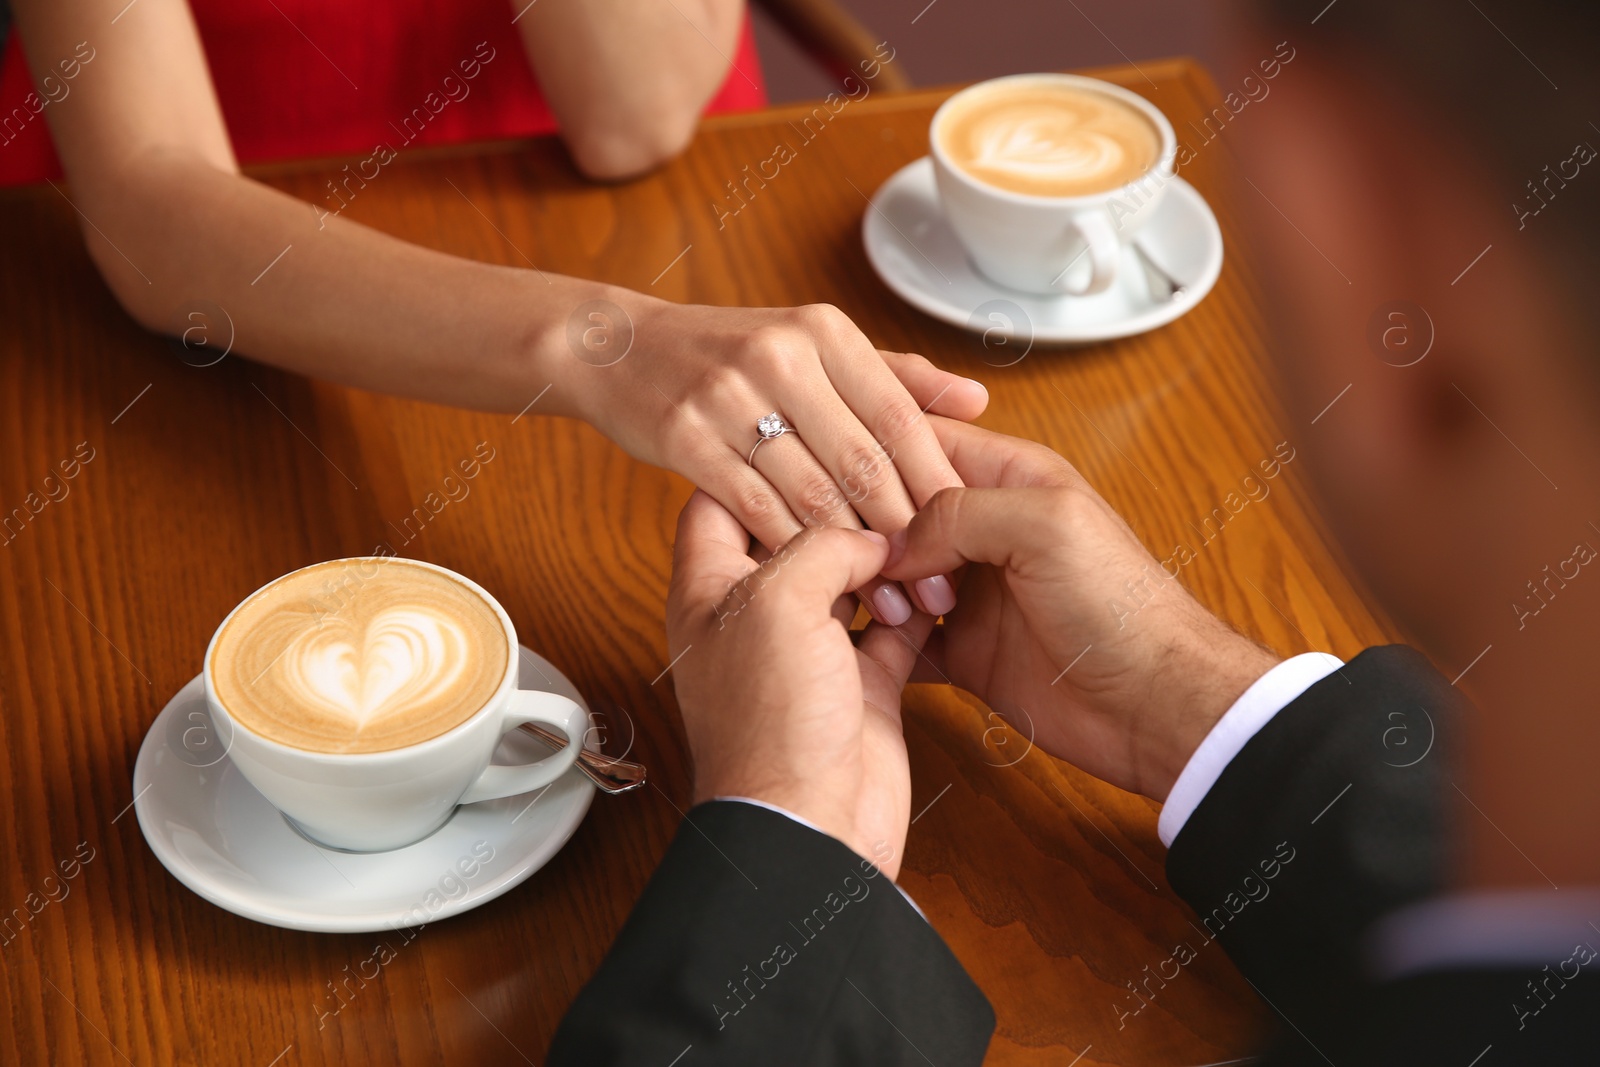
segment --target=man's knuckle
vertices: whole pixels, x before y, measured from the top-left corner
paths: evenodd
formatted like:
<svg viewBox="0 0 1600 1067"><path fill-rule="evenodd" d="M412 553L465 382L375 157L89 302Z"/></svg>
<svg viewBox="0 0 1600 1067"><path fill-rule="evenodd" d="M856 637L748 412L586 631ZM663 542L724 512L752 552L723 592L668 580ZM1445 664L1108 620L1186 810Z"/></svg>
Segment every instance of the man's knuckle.
<svg viewBox="0 0 1600 1067"><path fill-rule="evenodd" d="M1093 518L1095 503L1091 495L1074 486L1060 486L1043 490L1044 498L1042 514L1051 527L1062 530L1071 531L1080 529Z"/></svg>
<svg viewBox="0 0 1600 1067"><path fill-rule="evenodd" d="M960 487L947 487L937 490L927 501L920 511L928 513L937 521L944 523L952 522L957 515L964 490Z"/></svg>

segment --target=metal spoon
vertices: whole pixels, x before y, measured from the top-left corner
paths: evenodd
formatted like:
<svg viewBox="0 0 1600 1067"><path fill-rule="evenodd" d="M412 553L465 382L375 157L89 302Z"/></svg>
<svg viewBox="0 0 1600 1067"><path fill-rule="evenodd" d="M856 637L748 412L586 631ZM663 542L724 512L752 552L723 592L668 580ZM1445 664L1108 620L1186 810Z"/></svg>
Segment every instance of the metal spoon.
<svg viewBox="0 0 1600 1067"><path fill-rule="evenodd" d="M1136 239L1131 245L1143 269L1151 299L1159 303L1173 299L1185 291L1185 286L1157 264Z"/></svg>
<svg viewBox="0 0 1600 1067"><path fill-rule="evenodd" d="M576 767L602 791L609 794L623 793L643 786L646 781L646 769L642 764L600 754L584 748L579 750ZM568 742L562 735L534 723L524 723L520 728L557 750L565 748Z"/></svg>

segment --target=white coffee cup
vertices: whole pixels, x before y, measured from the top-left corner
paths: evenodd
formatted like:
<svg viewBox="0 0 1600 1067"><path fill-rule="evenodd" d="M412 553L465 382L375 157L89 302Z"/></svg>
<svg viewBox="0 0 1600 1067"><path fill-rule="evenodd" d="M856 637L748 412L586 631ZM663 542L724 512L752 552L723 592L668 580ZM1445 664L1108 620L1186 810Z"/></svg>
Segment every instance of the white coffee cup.
<svg viewBox="0 0 1600 1067"><path fill-rule="evenodd" d="M1167 117L1136 93L1100 80L1074 75L1045 73L1014 75L978 83L955 94L936 111L930 127L931 152L944 216L979 271L1000 285L1026 293L1084 295L1102 292L1114 283L1125 247L1154 214L1174 173L1177 140ZM1006 84L1058 85L1107 95L1139 111L1156 128L1160 146L1155 164L1137 179L1108 190L1084 196L1040 196L1011 191L986 184L961 170L944 153L939 135L941 119L962 100Z"/></svg>
<svg viewBox="0 0 1600 1067"><path fill-rule="evenodd" d="M454 728L418 743L391 750L362 753L324 753L293 747L257 734L232 717L217 695L211 661L220 635L239 608L230 613L208 645L203 672L205 697L221 744L237 770L306 837L330 848L355 852L387 851L422 840L443 825L459 806L533 791L553 782L573 766L589 726L585 709L564 695L518 688L519 648L514 626L502 606L485 589L451 570L411 559L406 564L436 569L483 598L501 622L507 647L507 667L496 689L480 709ZM534 763L514 766L490 765L502 736L524 723L539 723L562 733L569 741L562 750ZM352 564L382 561L379 556L346 560Z"/></svg>

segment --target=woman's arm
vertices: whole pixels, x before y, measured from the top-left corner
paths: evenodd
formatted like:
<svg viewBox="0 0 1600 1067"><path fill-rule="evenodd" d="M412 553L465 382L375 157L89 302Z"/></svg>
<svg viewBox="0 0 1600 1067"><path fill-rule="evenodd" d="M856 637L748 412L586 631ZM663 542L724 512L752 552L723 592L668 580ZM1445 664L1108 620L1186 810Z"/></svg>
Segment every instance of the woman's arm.
<svg viewBox="0 0 1600 1067"><path fill-rule="evenodd" d="M642 460L674 469L710 492L770 548L786 543L806 525L861 522L885 531L897 530L934 491L958 482L920 409L970 419L987 401L982 386L936 369L918 356L881 355L847 318L832 308L750 309L681 306L612 286L535 271L492 266L420 248L326 213L239 175L187 4L176 0L16 0L15 10L32 69L41 78L86 42L95 54L48 116L91 255L124 308L152 331L177 332L196 301L214 301L233 319L237 351L268 364L344 384L483 410L518 411L544 392L536 413L581 416ZM632 320L633 347L620 363L582 356L567 340L568 323L583 302L609 299ZM755 468L746 463L758 415L779 408L804 434L762 449Z"/></svg>
<svg viewBox="0 0 1600 1067"><path fill-rule="evenodd" d="M124 309L151 331L174 332L186 308L203 299L227 309L241 352L279 367L350 385L477 408L519 408L551 379L540 374L551 318L602 288L576 280L478 263L421 248L336 217L321 218L313 206L239 175L192 19L184 0L119 0L17 0L15 16L36 78L86 42L93 55L74 82L72 94L46 111L91 255ZM540 406L565 414L578 414L572 389L553 388Z"/></svg>
<svg viewBox="0 0 1600 1067"><path fill-rule="evenodd" d="M577 165L591 178L625 179L647 171L675 156L690 140L704 107L729 74L745 12L744 0L517 0L511 0L526 51Z"/></svg>

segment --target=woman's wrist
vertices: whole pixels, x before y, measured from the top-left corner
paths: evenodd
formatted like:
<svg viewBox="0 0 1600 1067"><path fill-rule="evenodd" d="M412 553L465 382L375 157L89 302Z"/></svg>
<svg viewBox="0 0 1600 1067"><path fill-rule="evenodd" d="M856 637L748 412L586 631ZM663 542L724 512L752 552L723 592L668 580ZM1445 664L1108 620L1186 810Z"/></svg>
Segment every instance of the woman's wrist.
<svg viewBox="0 0 1600 1067"><path fill-rule="evenodd" d="M628 361L640 355L636 325L652 306L665 302L620 286L528 271L524 286L529 310L515 357L520 368L521 390L534 405L528 413L578 418L606 432L611 399L616 395L616 378L629 373Z"/></svg>

